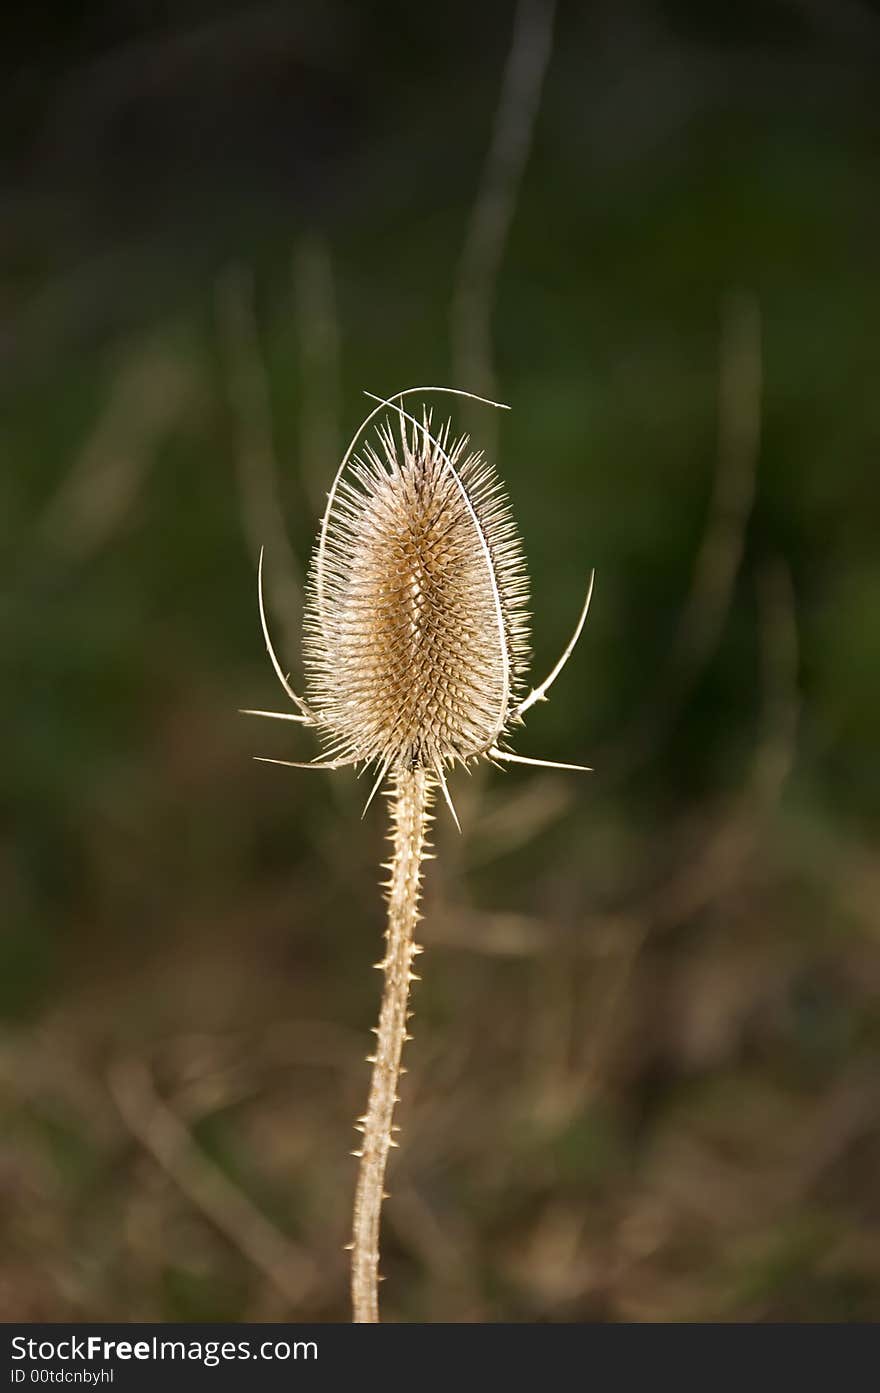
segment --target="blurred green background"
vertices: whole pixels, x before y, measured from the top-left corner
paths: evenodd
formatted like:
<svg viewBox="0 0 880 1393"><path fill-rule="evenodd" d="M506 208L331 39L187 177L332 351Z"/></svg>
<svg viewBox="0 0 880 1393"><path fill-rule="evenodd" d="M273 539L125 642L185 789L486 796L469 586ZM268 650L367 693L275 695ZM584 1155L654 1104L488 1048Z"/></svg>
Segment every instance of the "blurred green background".
<svg viewBox="0 0 880 1393"><path fill-rule="evenodd" d="M426 889L425 954L383 1225L386 1320L867 1320L880 1318L880 855L880 560L878 556L880 8L860 1L768 0L726 7L662 0L467 5L155 3L55 4L4 18L0 489L3 776L0 806L0 1317L9 1320L348 1319L346 1243L370 1028L377 1014L384 815L351 773L309 774L253 763L252 754L311 758L309 732L247 720L236 708L282 705L257 626L255 563L264 542L276 641L298 676L300 581L335 464L374 392L430 381L496 392L513 410L456 413L498 460L524 537L533 583L535 680L563 649L595 565L593 613L570 667L516 740L519 753L594 764L593 776L488 769L452 781L464 836L441 814Z"/></svg>

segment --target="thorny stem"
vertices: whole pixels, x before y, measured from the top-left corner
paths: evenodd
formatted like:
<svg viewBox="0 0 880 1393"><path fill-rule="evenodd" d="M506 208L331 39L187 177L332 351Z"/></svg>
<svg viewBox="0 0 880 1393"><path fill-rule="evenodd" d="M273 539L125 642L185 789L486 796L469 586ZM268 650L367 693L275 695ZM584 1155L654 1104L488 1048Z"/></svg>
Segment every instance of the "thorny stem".
<svg viewBox="0 0 880 1393"><path fill-rule="evenodd" d="M424 857L434 783L431 775L423 769L397 772L391 797L393 856L389 866L386 950L381 965L385 977L369 1096L366 1113L360 1120L363 1136L355 1198L353 1224L351 1282L354 1322L362 1323L378 1322L378 1275L380 1218L388 1150L397 1143L392 1139L392 1121L397 1095L402 1049L407 1036L408 998L414 956L420 951L413 938L418 915L421 863Z"/></svg>

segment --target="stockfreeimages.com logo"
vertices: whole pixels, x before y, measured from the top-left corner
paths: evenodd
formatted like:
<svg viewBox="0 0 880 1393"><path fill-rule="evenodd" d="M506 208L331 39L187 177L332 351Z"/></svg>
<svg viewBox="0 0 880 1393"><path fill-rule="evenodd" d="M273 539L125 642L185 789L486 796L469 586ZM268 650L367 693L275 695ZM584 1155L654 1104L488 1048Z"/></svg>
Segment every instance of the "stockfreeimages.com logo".
<svg viewBox="0 0 880 1393"><path fill-rule="evenodd" d="M11 1341L13 1361L29 1361L32 1365L29 1377L32 1382L53 1381L50 1370L40 1368L40 1364L77 1362L112 1364L117 1361L164 1362L197 1362L209 1367L238 1360L284 1361L318 1359L318 1347L315 1341L266 1340L256 1344L248 1340L226 1341L206 1340L166 1340L154 1335L147 1339L131 1340L108 1339L95 1335L66 1337L56 1341L15 1336ZM87 1370L64 1370L63 1381L88 1383L102 1381L96 1371ZM14 1368L12 1382L24 1382L28 1377L27 1368Z"/></svg>

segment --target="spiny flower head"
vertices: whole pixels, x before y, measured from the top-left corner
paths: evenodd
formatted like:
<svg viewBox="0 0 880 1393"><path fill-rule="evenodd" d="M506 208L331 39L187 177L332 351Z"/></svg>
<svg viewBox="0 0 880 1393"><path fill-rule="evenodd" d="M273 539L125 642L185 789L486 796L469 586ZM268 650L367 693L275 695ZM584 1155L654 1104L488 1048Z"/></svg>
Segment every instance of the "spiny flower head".
<svg viewBox="0 0 880 1393"><path fill-rule="evenodd" d="M492 469L479 452L467 453L467 436L451 442L449 422L434 436L427 410L420 425L386 418L339 479L313 558L309 578L304 647L308 701L327 744L326 755L354 762L377 762L388 770L423 767L433 770L480 756L496 743L517 707L528 656L528 586L521 546L506 497Z"/></svg>
<svg viewBox="0 0 880 1393"><path fill-rule="evenodd" d="M260 611L267 648L279 680L299 712L251 712L312 725L323 739L324 755L305 767L336 768L351 764L376 767L375 792L387 776L424 768L437 779L453 813L443 770L482 757L514 763L549 764L514 754L502 746L527 709L544 697L577 643L589 606L593 580L572 640L547 680L523 696L528 655L528 583L522 549L506 495L492 467L464 436L454 439L449 421L435 432L427 407L418 418L402 405L411 393L450 389L410 389L380 402L355 435L333 481L310 567L304 625L305 700L292 689L273 650L266 623L260 565ZM358 453L354 447L381 412L385 412Z"/></svg>

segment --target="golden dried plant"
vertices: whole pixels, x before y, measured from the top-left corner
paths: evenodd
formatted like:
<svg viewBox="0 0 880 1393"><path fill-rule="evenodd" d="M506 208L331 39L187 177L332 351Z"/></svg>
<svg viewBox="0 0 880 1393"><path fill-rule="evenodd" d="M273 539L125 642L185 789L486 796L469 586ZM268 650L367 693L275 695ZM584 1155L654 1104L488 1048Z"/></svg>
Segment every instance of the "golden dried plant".
<svg viewBox="0 0 880 1393"><path fill-rule="evenodd" d="M480 759L563 769L585 768L517 755L507 748L511 732L532 705L543 700L577 643L589 609L593 577L571 641L546 680L525 694L528 654L528 587L523 554L506 496L491 466L479 452L469 452L467 437L453 440L449 422L435 432L426 405L420 419L403 407L407 397L443 392L500 407L468 393L446 388L411 388L378 402L354 435L331 487L309 573L304 632L306 697L295 693L274 651L266 621L260 557L258 593L264 640L277 677L297 709L293 712L247 711L314 727L324 743L323 755L308 763L268 760L288 767L334 769L354 764L376 772L366 807L387 780L391 805L393 855L388 865L386 950L379 966L386 974L367 1109L356 1125L362 1133L352 1235L352 1296L355 1321L378 1321L379 1226L388 1152L395 1145L393 1115L407 1030L409 986L412 980L421 873L434 794L439 788L458 827L446 772ZM355 447L380 415L373 439Z"/></svg>

